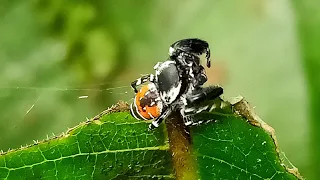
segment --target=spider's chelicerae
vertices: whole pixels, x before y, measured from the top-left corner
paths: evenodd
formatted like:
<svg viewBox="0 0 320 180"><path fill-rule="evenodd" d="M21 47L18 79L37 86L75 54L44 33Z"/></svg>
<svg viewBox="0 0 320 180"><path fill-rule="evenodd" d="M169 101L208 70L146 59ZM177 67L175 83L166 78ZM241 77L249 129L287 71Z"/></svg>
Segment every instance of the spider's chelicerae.
<svg viewBox="0 0 320 180"><path fill-rule="evenodd" d="M207 67L210 67L210 50L207 42L199 39L183 39L172 44L169 49L169 57L166 61L157 63L154 67L156 73L155 74L146 75L132 82L131 85L136 94L133 102L130 107L130 112L135 118L147 120L154 119L148 128L151 129L158 127L161 122L173 111L179 111L184 121L185 125L190 125L200 123L193 120L193 115L209 108L209 105L200 105L205 100L212 100L218 97L223 93L223 89L218 86L201 87L207 81L207 77L204 68L200 63L200 56L205 53L207 62ZM138 92L137 86L149 82L149 83L141 87Z"/></svg>

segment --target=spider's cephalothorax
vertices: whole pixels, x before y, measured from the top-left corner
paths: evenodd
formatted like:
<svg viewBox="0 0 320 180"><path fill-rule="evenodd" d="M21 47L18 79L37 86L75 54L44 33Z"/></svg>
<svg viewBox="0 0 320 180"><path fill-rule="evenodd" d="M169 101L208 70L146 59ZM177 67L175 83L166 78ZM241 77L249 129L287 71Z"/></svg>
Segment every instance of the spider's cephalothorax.
<svg viewBox="0 0 320 180"><path fill-rule="evenodd" d="M169 52L170 56L167 61L157 63L154 67L156 74L146 75L130 83L136 94L134 102L131 105L131 114L138 119L155 119L150 126L150 130L156 127L173 111L179 111L184 119L184 123L187 125L193 124L191 116L204 110L208 107L197 106L201 108L193 108L193 105L199 105L203 100L214 99L222 94L223 90L221 87L211 86L204 88L202 86L207 80L205 72L203 67L200 63L200 56L202 53L206 53L207 61L207 65L210 66L210 53L208 45L206 42L198 39L187 39L178 41L171 46ZM147 82L148 80L150 82L138 91L137 86Z"/></svg>

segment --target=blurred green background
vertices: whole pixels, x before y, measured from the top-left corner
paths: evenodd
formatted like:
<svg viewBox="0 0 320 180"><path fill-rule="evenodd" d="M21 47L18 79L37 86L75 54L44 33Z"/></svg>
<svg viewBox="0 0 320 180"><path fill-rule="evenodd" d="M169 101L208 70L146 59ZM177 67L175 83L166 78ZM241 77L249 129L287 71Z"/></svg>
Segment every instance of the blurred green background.
<svg viewBox="0 0 320 180"><path fill-rule="evenodd" d="M209 78L208 84L218 83L224 86L226 98L242 95L255 107L258 114L276 130L281 150L300 171L303 176L309 179L316 179L316 169L320 170L320 164L315 168L314 157L319 157L310 150L316 141L312 141L312 134L309 130L313 119L308 107L310 85L306 75L308 70L304 64L305 41L301 41L300 33L308 16L301 16L306 9L298 10L301 4L286 0L228 0L224 1L212 0L191 0L183 1L155 0L139 0L135 1L125 0L116 1L106 0L81 1L77 0L35 0L31 1L17 0L13 1L1 0L0 6L0 149L16 148L33 142L62 132L95 115L120 100L131 101L133 94L128 85L142 74L152 73L154 63L166 60L169 45L177 40L190 37L197 37L208 41L211 47L213 67L207 70ZM89 96L82 100L79 96Z"/></svg>

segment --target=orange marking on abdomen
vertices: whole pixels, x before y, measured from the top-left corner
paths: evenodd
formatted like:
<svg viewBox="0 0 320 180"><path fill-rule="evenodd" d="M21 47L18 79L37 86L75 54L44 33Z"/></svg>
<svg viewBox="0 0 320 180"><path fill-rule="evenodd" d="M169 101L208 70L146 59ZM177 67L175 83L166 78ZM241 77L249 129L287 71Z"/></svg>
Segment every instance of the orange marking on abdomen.
<svg viewBox="0 0 320 180"><path fill-rule="evenodd" d="M148 85L144 85L146 86L141 87L140 91L137 93L136 94L135 102L136 104L138 109L138 113L145 118L150 120L151 119L156 118L160 116L160 110L157 105L157 104L152 105L154 106L145 106L145 110L144 111L142 106L141 108L140 99L142 99L145 95L145 93L149 90ZM150 115L150 113L153 116L152 118Z"/></svg>

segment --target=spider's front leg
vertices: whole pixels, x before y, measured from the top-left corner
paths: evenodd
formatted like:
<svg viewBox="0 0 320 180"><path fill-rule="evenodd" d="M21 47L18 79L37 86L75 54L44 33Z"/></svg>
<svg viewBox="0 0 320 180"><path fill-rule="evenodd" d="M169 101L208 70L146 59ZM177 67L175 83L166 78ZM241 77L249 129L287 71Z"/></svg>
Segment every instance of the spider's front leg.
<svg viewBox="0 0 320 180"><path fill-rule="evenodd" d="M163 110L162 114L159 117L152 121L152 122L149 126L149 130L155 129L155 128L159 127L159 126L162 122L163 120L167 118L169 114L171 114L172 111L171 108L167 107L166 106Z"/></svg>
<svg viewBox="0 0 320 180"><path fill-rule="evenodd" d="M154 82L155 80L155 76L152 74L148 74L150 75L143 75L142 77L137 79L131 83L131 87L132 87L135 93L137 93L138 92L137 87L138 86L148 81L151 82L155 83Z"/></svg>
<svg viewBox="0 0 320 180"><path fill-rule="evenodd" d="M199 125L200 124L209 122L215 120L196 120L195 115L201 112L210 110L214 105L214 101L209 101L215 99L220 96L223 92L223 91L222 87L216 86L208 86L210 87L201 88L196 90L190 95L185 98L186 103L187 105L183 107L180 111L184 121L184 124L187 126Z"/></svg>
<svg viewBox="0 0 320 180"><path fill-rule="evenodd" d="M223 88L219 86L210 86L208 87L200 88L196 90L186 97L187 103L188 104L198 104L206 100L213 100L223 94Z"/></svg>
<svg viewBox="0 0 320 180"><path fill-rule="evenodd" d="M184 125L187 126L192 126L202 124L204 122L210 122L214 120L197 120L195 116L197 114L201 112L209 109L210 105L211 104L204 104L196 107L194 106L190 107L186 107L180 110L181 115L183 119Z"/></svg>

